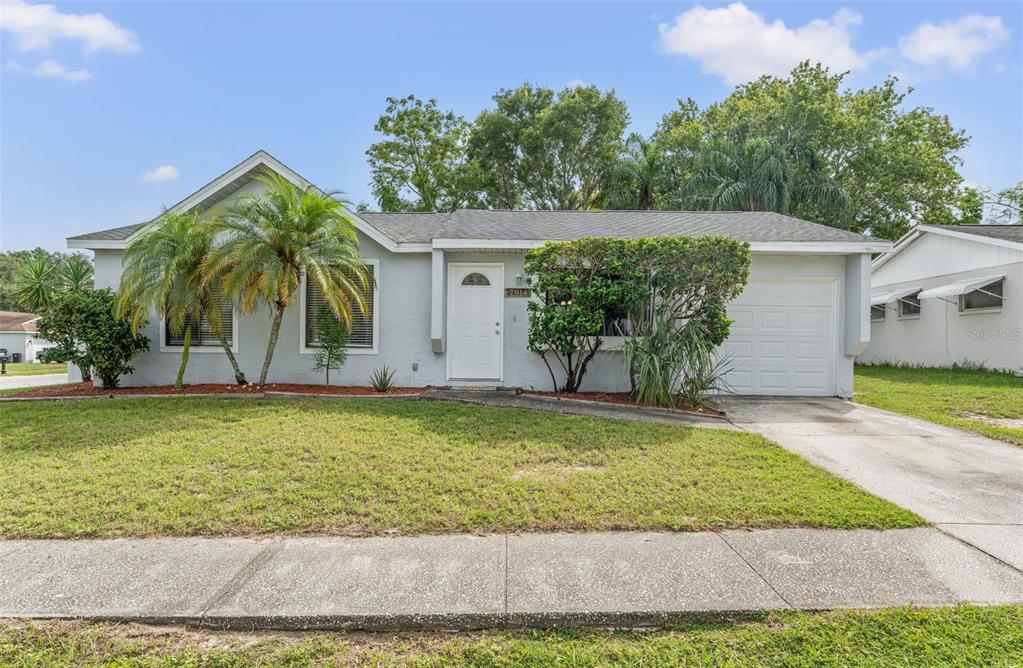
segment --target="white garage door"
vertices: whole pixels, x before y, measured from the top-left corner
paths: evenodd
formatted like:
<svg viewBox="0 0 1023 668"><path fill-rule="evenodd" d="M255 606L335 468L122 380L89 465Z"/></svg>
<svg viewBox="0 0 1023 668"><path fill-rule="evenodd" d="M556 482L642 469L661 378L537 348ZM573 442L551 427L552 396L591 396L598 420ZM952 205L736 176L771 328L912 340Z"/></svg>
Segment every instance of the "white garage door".
<svg viewBox="0 0 1023 668"><path fill-rule="evenodd" d="M738 394L834 396L835 392L834 372L835 356L835 284L833 280L786 279L752 279L743 294L728 307L729 317L734 321L723 349L731 356L733 370L725 378Z"/></svg>

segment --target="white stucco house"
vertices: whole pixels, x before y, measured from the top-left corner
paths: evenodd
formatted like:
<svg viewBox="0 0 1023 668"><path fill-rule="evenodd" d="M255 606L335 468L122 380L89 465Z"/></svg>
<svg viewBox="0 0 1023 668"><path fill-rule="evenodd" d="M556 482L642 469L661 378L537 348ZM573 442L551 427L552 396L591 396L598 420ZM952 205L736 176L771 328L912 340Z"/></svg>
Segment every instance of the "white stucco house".
<svg viewBox="0 0 1023 668"><path fill-rule="evenodd" d="M0 311L0 349L6 349L9 354L19 354L22 362L35 362L39 352L54 345L38 337L36 322L39 318L38 314L20 312Z"/></svg>
<svg viewBox="0 0 1023 668"><path fill-rule="evenodd" d="M892 251L876 259L873 264L871 308L871 340L860 360L865 363L900 363L928 366L946 366L964 361L1016 372L1023 370L1023 225L966 225L932 226L921 225L915 228L896 243Z"/></svg>
<svg viewBox="0 0 1023 668"><path fill-rule="evenodd" d="M385 366L395 370L395 384L409 386L499 386L550 389L551 380L544 363L526 347L528 294L523 273L524 252L548 241L594 236L626 238L719 235L750 242L753 253L749 287L728 309L734 324L725 347L735 363L729 381L739 394L850 396L853 388L853 360L865 347L869 338L870 255L891 249L891 243L773 213L703 212L583 212L458 210L452 213L352 213L360 240L360 251L375 278L370 315L356 322L347 363L337 376L338 384L365 385L373 370ZM315 338L311 334L317 296L303 281L300 298L285 315L268 381L318 383L323 376L312 371ZM263 187L254 177L263 169L272 169L304 189L311 183L264 151L259 151L172 207L171 211L208 210L222 202ZM117 288L123 251L152 221L68 238L68 247L95 251L95 286ZM145 329L153 348L134 360L135 373L122 379L125 386L171 383L179 361L180 343L168 334L158 314ZM244 314L225 303L233 346L243 370L252 378L258 374L270 328L269 311ZM201 331L195 331L186 382L231 382L232 375L223 351ZM619 353L608 350L593 361L583 383L583 390L628 390Z"/></svg>

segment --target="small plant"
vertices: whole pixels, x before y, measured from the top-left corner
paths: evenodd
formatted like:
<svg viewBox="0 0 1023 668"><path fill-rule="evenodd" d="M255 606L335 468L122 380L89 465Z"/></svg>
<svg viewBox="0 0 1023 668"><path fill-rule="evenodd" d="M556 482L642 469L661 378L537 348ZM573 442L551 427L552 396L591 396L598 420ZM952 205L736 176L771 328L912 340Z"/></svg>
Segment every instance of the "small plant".
<svg viewBox="0 0 1023 668"><path fill-rule="evenodd" d="M347 348L350 338L350 330L344 322L335 317L328 307L323 306L317 314L317 321L316 340L319 347L316 350L314 360L314 371L326 371L325 385L330 386L330 369L339 370L346 363L348 355Z"/></svg>
<svg viewBox="0 0 1023 668"><path fill-rule="evenodd" d="M395 371L385 366L374 371L370 379L371 386L377 391L382 393L389 391L393 385L393 378Z"/></svg>

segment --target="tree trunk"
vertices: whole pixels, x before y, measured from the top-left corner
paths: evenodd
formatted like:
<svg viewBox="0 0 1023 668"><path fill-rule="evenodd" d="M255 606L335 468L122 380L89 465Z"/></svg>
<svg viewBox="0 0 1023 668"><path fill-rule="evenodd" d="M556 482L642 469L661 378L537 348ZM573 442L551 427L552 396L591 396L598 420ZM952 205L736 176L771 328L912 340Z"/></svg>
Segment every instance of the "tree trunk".
<svg viewBox="0 0 1023 668"><path fill-rule="evenodd" d="M284 313L284 305L278 302L272 323L267 350L260 375L259 384L264 386L278 337L280 328Z"/></svg>
<svg viewBox="0 0 1023 668"><path fill-rule="evenodd" d="M218 334L218 338L233 369L237 385L247 385L247 380L240 368L232 350L226 339L222 334Z"/></svg>
<svg viewBox="0 0 1023 668"><path fill-rule="evenodd" d="M78 365L82 381L84 382L92 380L91 367L87 365Z"/></svg>
<svg viewBox="0 0 1023 668"><path fill-rule="evenodd" d="M174 388L180 390L182 386L183 378L188 360L191 340L191 327L188 327L185 332L180 364L175 383Z"/></svg>

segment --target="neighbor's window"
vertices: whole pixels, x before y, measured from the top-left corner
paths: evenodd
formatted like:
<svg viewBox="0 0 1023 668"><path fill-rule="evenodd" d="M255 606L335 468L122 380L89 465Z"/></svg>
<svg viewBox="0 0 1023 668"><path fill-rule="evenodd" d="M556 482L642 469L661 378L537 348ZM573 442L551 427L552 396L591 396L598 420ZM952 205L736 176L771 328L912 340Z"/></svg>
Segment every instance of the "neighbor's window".
<svg viewBox="0 0 1023 668"><path fill-rule="evenodd" d="M898 310L899 318L919 318L921 311L921 304L917 294L906 296L898 300Z"/></svg>
<svg viewBox="0 0 1023 668"><path fill-rule="evenodd" d="M374 287L376 280L374 265L366 264L369 287L364 297L367 308L365 315L358 307L352 309L353 323L348 348L369 349L373 348L374 338L374 313L376 308ZM305 296L305 347L310 348L319 347L318 338L318 315L326 305L322 297L321 291L314 281L306 281Z"/></svg>
<svg viewBox="0 0 1023 668"><path fill-rule="evenodd" d="M870 314L871 316L871 322L884 322L886 315L886 306L883 304L879 305L872 305Z"/></svg>
<svg viewBox="0 0 1023 668"><path fill-rule="evenodd" d="M221 347L221 341L214 333L205 314L196 321L191 318L186 318L185 326L178 332L172 332L169 322L165 320L165 341L167 346L184 346L185 331L191 329L191 346L198 346ZM234 346L234 310L232 302L227 299L218 299L221 316L221 327L224 338L229 346Z"/></svg>
<svg viewBox="0 0 1023 668"><path fill-rule="evenodd" d="M967 293L959 297L959 312L965 312L996 309L1001 309L1003 304L1003 290L1004 278Z"/></svg>

